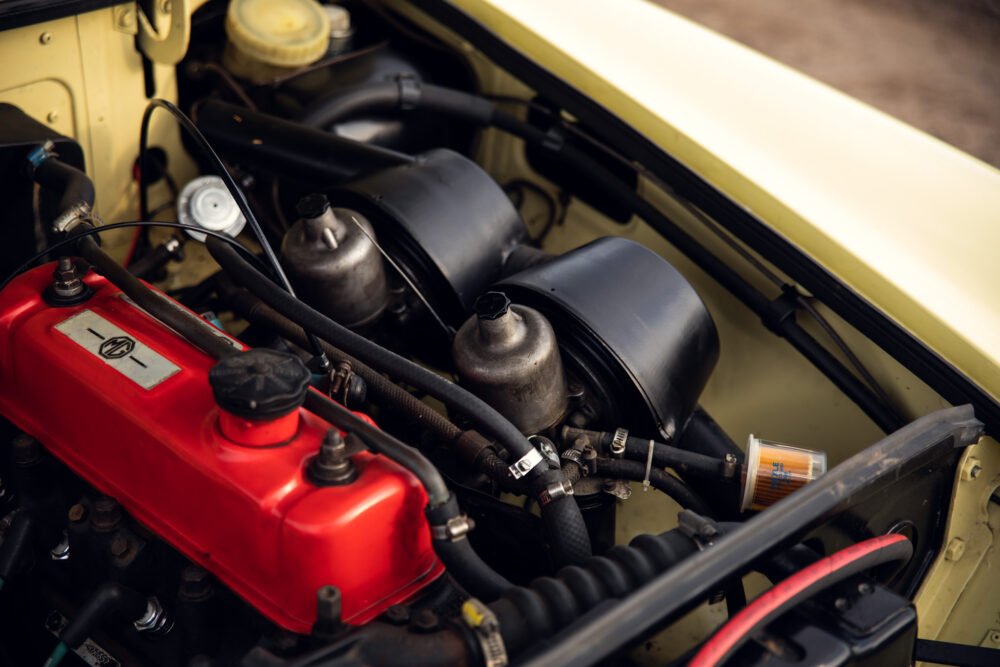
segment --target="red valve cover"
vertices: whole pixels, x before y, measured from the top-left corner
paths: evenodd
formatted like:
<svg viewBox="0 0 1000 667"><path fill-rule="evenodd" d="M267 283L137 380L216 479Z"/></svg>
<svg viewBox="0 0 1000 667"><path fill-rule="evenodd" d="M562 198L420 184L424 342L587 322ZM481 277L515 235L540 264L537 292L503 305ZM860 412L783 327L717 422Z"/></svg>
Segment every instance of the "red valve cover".
<svg viewBox="0 0 1000 667"><path fill-rule="evenodd" d="M0 294L0 413L33 437L100 491L117 499L136 519L221 580L277 624L293 632L308 633L315 620L316 590L330 584L341 590L344 620L357 624L371 620L389 606L404 601L444 571L434 554L424 513L426 495L414 477L386 458L362 452L353 458L360 476L348 486L318 488L305 479L304 468L331 426L303 409L297 436L288 444L274 447L244 447L227 440L218 428L218 413L206 375L215 361L129 302L119 290L97 275L86 278L96 294L85 303L70 307L50 307L40 296L51 281L51 264L20 276Z"/></svg>

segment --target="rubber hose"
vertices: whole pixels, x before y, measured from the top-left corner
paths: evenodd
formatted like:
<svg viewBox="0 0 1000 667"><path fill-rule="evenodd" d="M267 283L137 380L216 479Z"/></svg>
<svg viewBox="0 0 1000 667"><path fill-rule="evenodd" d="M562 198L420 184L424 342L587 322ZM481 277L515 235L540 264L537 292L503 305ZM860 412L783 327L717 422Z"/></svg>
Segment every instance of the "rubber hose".
<svg viewBox="0 0 1000 667"><path fill-rule="evenodd" d="M662 470L652 466L649 471L649 477L650 485L672 498L682 507L706 516L714 516L714 513L708 505L682 481ZM630 460L598 458L596 462L597 466L597 474L617 479L625 479L635 481L644 481L646 474L646 468L644 463Z"/></svg>
<svg viewBox="0 0 1000 667"><path fill-rule="evenodd" d="M305 330L350 353L369 366L382 370L399 380L422 390L473 420L488 434L492 435L517 460L533 451L532 446L516 427L485 402L457 385L338 324L301 301L291 296L253 267L227 245L209 238L207 246L212 256L228 274L270 306ZM531 471L536 475L540 466Z"/></svg>
<svg viewBox="0 0 1000 667"><path fill-rule="evenodd" d="M345 90L339 90L315 101L299 114L298 120L305 125L326 128L336 123L339 119L351 117L363 113L369 113L394 109L400 104L399 84L391 82L372 85L363 85Z"/></svg>
<svg viewBox="0 0 1000 667"><path fill-rule="evenodd" d="M589 534L578 504L572 496L563 496L541 505L541 514L546 535L553 561L558 566L583 564L592 554ZM554 471L553 480L561 479L561 471Z"/></svg>
<svg viewBox="0 0 1000 667"><path fill-rule="evenodd" d="M718 479L723 475L723 457L715 457L658 442L653 441L653 455L652 462L655 467L662 468L667 467L672 468L683 474L693 473L700 476ZM565 442L573 442L579 437L583 437L590 441L601 455L610 455L610 447L615 433L590 431L567 426L562 429L561 436ZM645 463L648 457L650 440L628 436L626 440L623 455L629 459Z"/></svg>
<svg viewBox="0 0 1000 667"><path fill-rule="evenodd" d="M741 465L745 458L743 450L735 443L705 410L698 408L691 415L677 439L677 446L681 449L721 460L728 454L732 454Z"/></svg>
<svg viewBox="0 0 1000 667"><path fill-rule="evenodd" d="M745 456L743 452L711 417L708 413L701 409L696 409L687 422L677 441L679 448L720 459L724 459L726 455L734 456L738 465L742 465ZM726 520L735 520L740 514L741 489L736 480L727 484L720 484L716 481L703 478L693 477L686 481L692 489L712 507L715 517Z"/></svg>
<svg viewBox="0 0 1000 667"><path fill-rule="evenodd" d="M125 621L135 621L142 617L147 607L147 599L138 593L115 582L106 582L97 588L60 633L59 637L65 644L74 649L78 648L101 623L110 617L115 617Z"/></svg>
<svg viewBox="0 0 1000 667"><path fill-rule="evenodd" d="M35 168L33 179L42 187L42 214L44 222L51 223L59 215L82 201L92 207L95 201L95 189L93 183L84 172L61 161L55 157L48 157Z"/></svg>
<svg viewBox="0 0 1000 667"><path fill-rule="evenodd" d="M445 504L450 496L450 492L443 478L437 469L422 453L355 415L352 411L326 396L311 390L307 394L304 406L323 419L347 432L354 433L363 440L370 449L389 458L411 472L421 483L427 493L430 506L434 507Z"/></svg>
<svg viewBox="0 0 1000 667"><path fill-rule="evenodd" d="M347 90L338 90L314 102L299 116L300 122L315 127L329 127L339 122L362 114L410 107L451 116L459 116L480 125L490 125L495 112L495 105L489 100L460 91L424 83L410 83L403 78L397 81L358 86Z"/></svg>
<svg viewBox="0 0 1000 667"><path fill-rule="evenodd" d="M660 468L669 467L684 475L692 474L717 479L722 476L722 460L710 457L671 446L664 443L654 442L652 462L654 466ZM648 456L649 440L629 436L626 440L624 456L629 459L645 463Z"/></svg>
<svg viewBox="0 0 1000 667"><path fill-rule="evenodd" d="M485 474L498 484L502 490L521 495L532 495L531 490L526 483L522 480L515 479L510 473L508 464L495 453L488 453L479 459L477 469Z"/></svg>
<svg viewBox="0 0 1000 667"><path fill-rule="evenodd" d="M461 435L462 430L441 414L384 376L356 358L322 340L324 352L333 363L348 362L351 366L351 370L364 380L373 403L383 405L409 417L414 424L424 428L446 444L450 444ZM220 296L242 317L255 324L263 326L301 347L307 347L308 341L303 329L264 303L249 291L241 288L229 288L222 286L220 280Z"/></svg>
<svg viewBox="0 0 1000 667"><path fill-rule="evenodd" d="M434 550L445 565L447 571L473 596L486 601L492 601L513 586L509 581L486 564L475 551L465 536L454 539L446 539L435 536L433 540ZM428 507L425 513L431 526L446 526L449 519L460 516L459 506L454 496L450 496L446 502L436 507Z"/></svg>

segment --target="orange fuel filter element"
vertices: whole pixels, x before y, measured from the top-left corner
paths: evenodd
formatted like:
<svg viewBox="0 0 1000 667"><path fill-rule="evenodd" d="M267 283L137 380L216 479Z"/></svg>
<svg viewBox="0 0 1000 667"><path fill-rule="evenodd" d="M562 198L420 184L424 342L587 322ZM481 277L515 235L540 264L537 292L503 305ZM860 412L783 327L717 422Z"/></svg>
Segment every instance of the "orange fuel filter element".
<svg viewBox="0 0 1000 667"><path fill-rule="evenodd" d="M761 439L751 434L748 441L746 460L743 478L743 487L741 511L764 509L784 498L799 488L823 475L826 471L827 463L825 453Z"/></svg>

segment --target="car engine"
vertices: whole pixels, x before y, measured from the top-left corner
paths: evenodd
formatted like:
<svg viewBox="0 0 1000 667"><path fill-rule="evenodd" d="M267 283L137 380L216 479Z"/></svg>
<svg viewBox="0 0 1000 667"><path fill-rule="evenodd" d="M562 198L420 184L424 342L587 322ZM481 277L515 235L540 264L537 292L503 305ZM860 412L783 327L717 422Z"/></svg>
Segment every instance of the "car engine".
<svg viewBox="0 0 1000 667"><path fill-rule="evenodd" d="M370 665L645 664L635 648L694 609L730 619L722 632L680 646L670 664L910 664L917 625L910 598L939 550L958 458L984 431L968 406L940 410L910 422L795 321L802 296L791 286L772 300L641 195L635 171L539 90L532 100L483 96L463 53L378 3L321 4L313 0L212 0L191 16L191 45L176 66L177 99L149 101L133 167L138 221L104 220L80 143L13 104L0 104L0 171L5 214L0 301L0 479L0 621L5 665ZM829 463L825 451L752 436L739 447L699 403L724 355L716 318L688 276L703 271L814 365L887 436L871 448ZM546 243L552 229L584 225L566 214L570 198L619 223L636 216L688 258L675 263L646 243L610 233L561 249ZM535 176L500 181L478 159L486 134L507 133L523 143ZM622 540L616 525L639 489L669 497L669 529ZM151 118L164 116L184 131L182 154L149 142ZM773 610L748 601L743 578L752 571L772 582ZM821 571L823 588L795 588L802 578ZM728 392L744 390L727 374Z"/></svg>

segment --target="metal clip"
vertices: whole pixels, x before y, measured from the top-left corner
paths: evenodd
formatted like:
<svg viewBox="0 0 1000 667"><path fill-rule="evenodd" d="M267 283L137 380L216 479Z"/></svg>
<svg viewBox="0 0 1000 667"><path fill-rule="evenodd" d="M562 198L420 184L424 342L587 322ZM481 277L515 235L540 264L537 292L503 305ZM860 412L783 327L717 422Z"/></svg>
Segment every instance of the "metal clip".
<svg viewBox="0 0 1000 667"><path fill-rule="evenodd" d="M466 537L475 527L474 521L465 515L450 518L445 525L437 525L431 526L432 536L434 540L455 542Z"/></svg>
<svg viewBox="0 0 1000 667"><path fill-rule="evenodd" d="M484 659L484 667L506 667L510 662L500 630L499 622L494 612L479 600L472 598L463 603L461 610L463 622L473 631L480 645Z"/></svg>
<svg viewBox="0 0 1000 667"><path fill-rule="evenodd" d="M574 495L574 490L572 484L565 480L552 483L543 490L539 496L539 504L544 507L551 502L565 496L570 496Z"/></svg>
<svg viewBox="0 0 1000 667"><path fill-rule="evenodd" d="M69 232L78 225L84 222L99 222L89 206L86 202L82 201L63 211L53 222L53 231L57 233L62 233Z"/></svg>
<svg viewBox="0 0 1000 667"><path fill-rule="evenodd" d="M627 441L629 433L627 429L622 428L618 428L614 433L610 446L610 455L614 458L622 458L624 455Z"/></svg>
<svg viewBox="0 0 1000 667"><path fill-rule="evenodd" d="M574 462L583 467L582 458L582 452L579 450L574 448L570 448L565 450L561 453L560 458L564 460Z"/></svg>
<svg viewBox="0 0 1000 667"><path fill-rule="evenodd" d="M531 450L511 465L509 467L509 471L515 479L520 479L526 475L540 463L544 461L544 457L540 451L532 447Z"/></svg>
<svg viewBox="0 0 1000 667"><path fill-rule="evenodd" d="M396 77L396 81L399 88L400 102L400 109L405 111L415 109L419 104L421 93L420 82L413 75L405 74Z"/></svg>
<svg viewBox="0 0 1000 667"><path fill-rule="evenodd" d="M684 510L678 514L678 530L689 538L695 543L699 550L703 550L712 545L714 539L719 533L718 528L714 521L704 517L691 510Z"/></svg>

